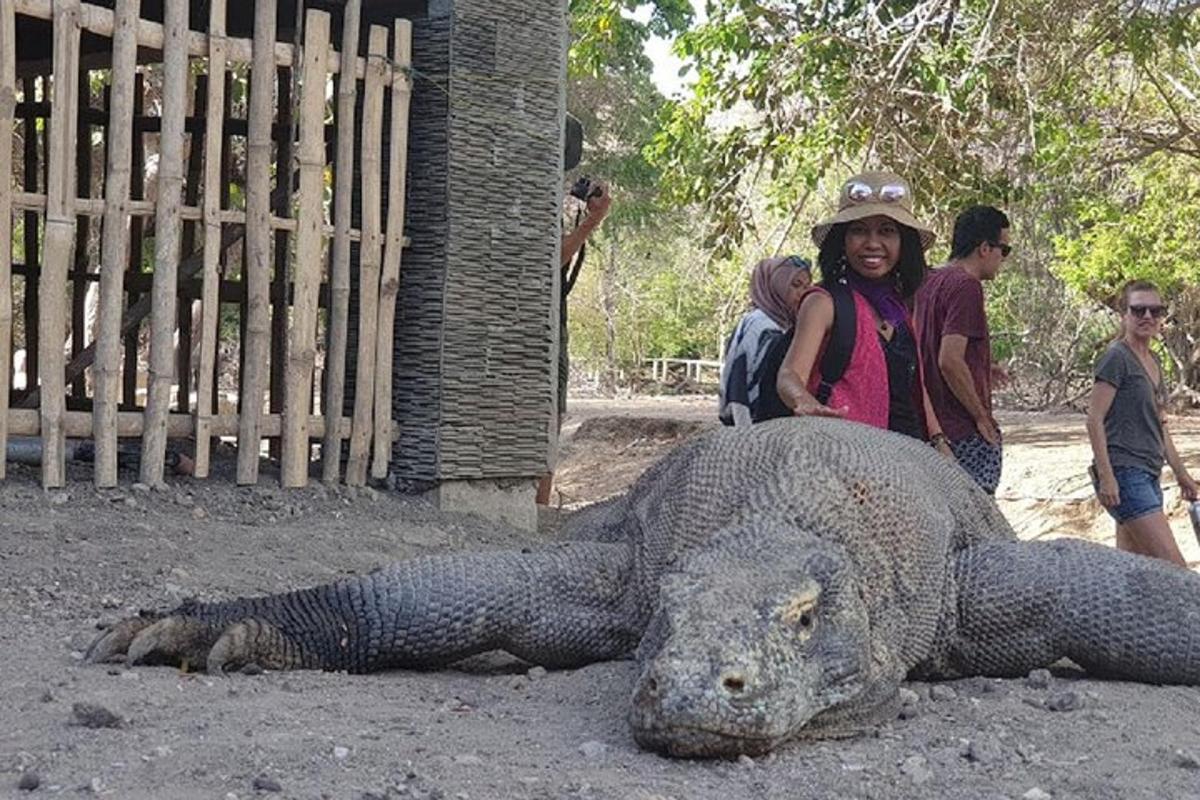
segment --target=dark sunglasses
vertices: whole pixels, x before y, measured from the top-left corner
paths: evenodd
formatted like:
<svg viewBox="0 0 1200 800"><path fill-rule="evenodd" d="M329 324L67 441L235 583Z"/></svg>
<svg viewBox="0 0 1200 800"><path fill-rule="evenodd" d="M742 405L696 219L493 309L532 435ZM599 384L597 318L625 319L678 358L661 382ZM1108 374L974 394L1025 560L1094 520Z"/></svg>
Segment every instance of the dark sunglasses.
<svg viewBox="0 0 1200 800"><path fill-rule="evenodd" d="M994 248L999 249L1001 252L1002 258L1007 258L1011 253L1013 248L1011 244L996 242L991 242L987 242Z"/></svg>
<svg viewBox="0 0 1200 800"><path fill-rule="evenodd" d="M1149 316L1158 319L1164 318L1168 312L1168 308L1163 305L1129 305L1128 310L1134 317L1145 317Z"/></svg>

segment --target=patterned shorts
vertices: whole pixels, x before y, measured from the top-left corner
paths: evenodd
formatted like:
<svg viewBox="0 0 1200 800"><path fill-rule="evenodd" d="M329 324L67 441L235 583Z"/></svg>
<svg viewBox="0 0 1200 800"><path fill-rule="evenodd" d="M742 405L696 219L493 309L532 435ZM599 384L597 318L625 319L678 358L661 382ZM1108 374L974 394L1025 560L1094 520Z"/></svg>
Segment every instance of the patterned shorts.
<svg viewBox="0 0 1200 800"><path fill-rule="evenodd" d="M1002 445L990 443L978 433L964 439L949 442L951 449L958 462L988 494L994 495L1000 479L1002 464Z"/></svg>

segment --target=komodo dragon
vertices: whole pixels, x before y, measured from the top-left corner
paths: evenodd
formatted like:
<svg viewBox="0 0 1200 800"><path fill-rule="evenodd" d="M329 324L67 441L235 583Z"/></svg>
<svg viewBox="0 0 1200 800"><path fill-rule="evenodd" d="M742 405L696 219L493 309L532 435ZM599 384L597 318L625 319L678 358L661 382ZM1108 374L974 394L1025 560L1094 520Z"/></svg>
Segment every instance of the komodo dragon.
<svg viewBox="0 0 1200 800"><path fill-rule="evenodd" d="M919 441L839 420L807 418L713 431L683 444L646 472L625 497L580 517L569 541L533 550L451 554L407 560L363 576L290 593L215 603L188 602L172 611L124 620L100 635L86 654L93 663L126 656L129 664L204 663L211 673L253 663L271 669L316 668L360 673L394 667L431 668L498 648L546 667L570 667L636 655L639 670L628 718L638 744L684 758L763 753L794 737L845 734L895 713L899 683L907 677L1017 676L1067 656L1094 675L1164 684L1200 684L1200 576L1155 560L1076 540L1020 543L993 502L958 467Z"/></svg>

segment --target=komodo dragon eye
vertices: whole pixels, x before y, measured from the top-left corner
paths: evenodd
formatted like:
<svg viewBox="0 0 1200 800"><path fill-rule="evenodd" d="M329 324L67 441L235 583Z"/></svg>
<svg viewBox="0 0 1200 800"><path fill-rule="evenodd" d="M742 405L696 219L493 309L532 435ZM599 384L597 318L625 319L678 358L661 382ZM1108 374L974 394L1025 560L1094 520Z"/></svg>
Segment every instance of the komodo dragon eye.
<svg viewBox="0 0 1200 800"><path fill-rule="evenodd" d="M815 589L807 589L791 596L784 605L781 617L784 622L795 627L801 639L806 639L811 635L816 623L816 617L818 594Z"/></svg>

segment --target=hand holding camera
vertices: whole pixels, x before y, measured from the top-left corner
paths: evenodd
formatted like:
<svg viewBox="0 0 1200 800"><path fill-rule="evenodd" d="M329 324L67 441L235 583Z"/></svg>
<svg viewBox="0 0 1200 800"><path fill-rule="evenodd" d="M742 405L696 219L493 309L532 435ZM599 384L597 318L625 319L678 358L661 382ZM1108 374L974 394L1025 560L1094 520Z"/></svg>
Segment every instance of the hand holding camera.
<svg viewBox="0 0 1200 800"><path fill-rule="evenodd" d="M572 186L569 191L570 195L586 203L587 210L590 217L595 217L597 222L607 213L611 203L611 197L606 185L600 181L595 181L586 176L581 176Z"/></svg>

